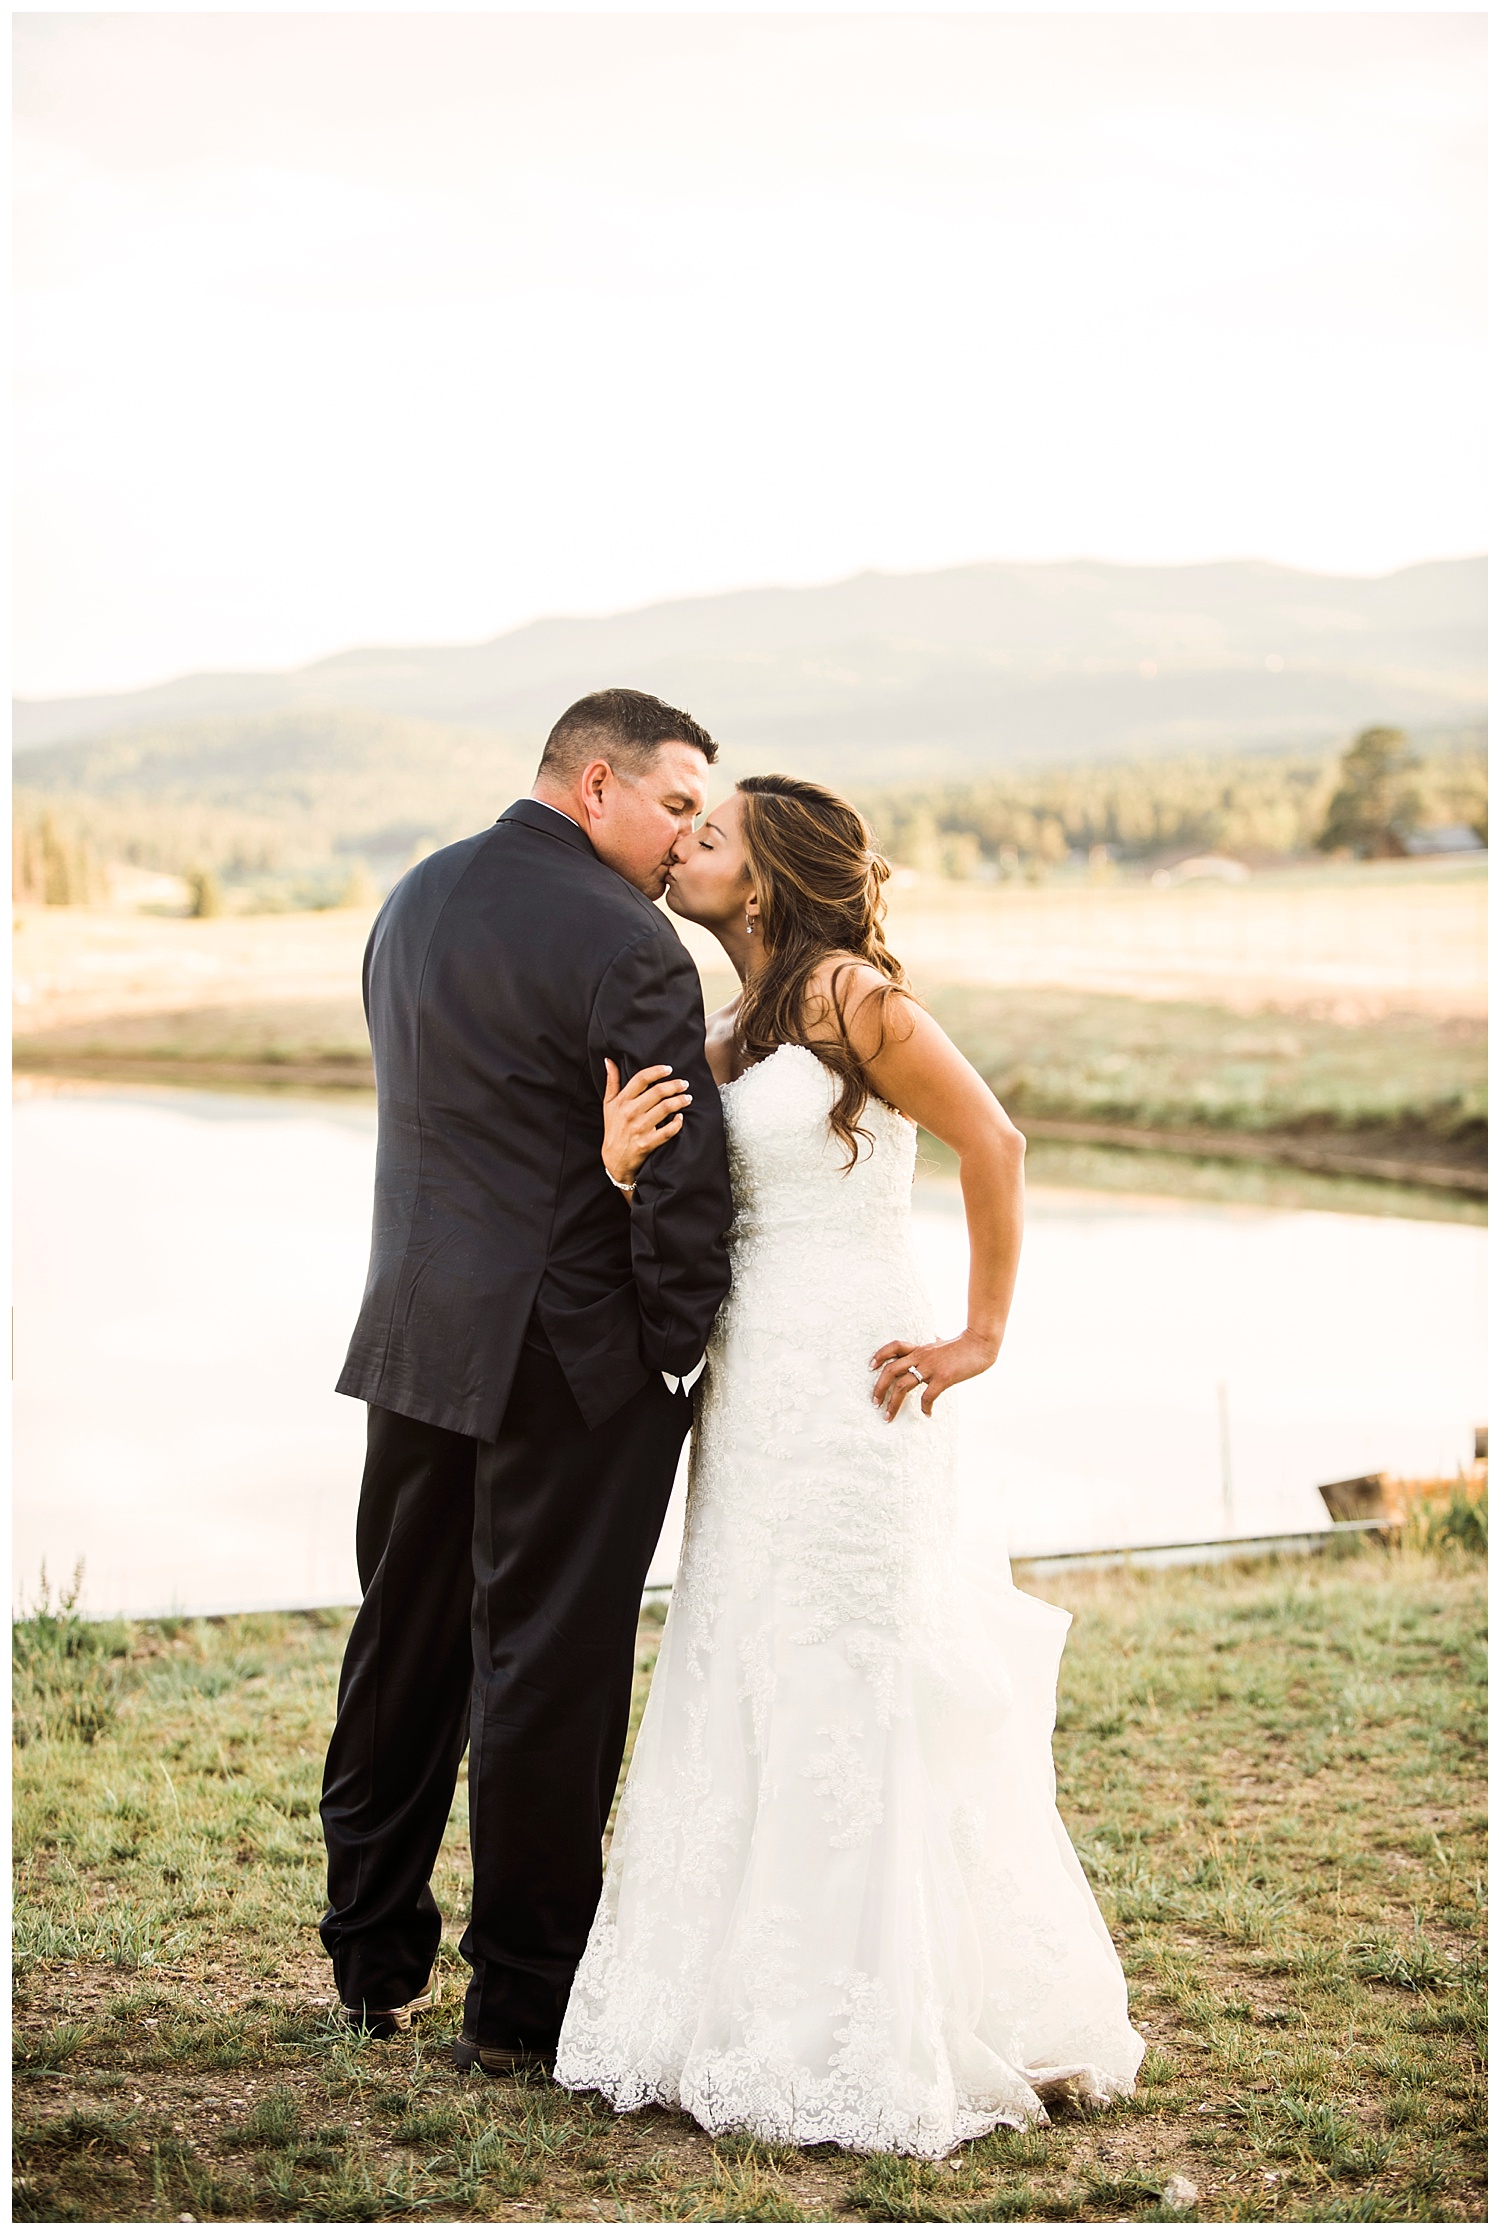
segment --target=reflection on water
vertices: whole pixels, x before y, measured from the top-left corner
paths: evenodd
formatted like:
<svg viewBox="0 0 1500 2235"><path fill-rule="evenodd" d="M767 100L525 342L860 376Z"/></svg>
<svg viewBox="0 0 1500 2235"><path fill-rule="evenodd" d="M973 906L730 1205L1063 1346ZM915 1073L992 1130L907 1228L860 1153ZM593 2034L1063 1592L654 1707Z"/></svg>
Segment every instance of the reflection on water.
<svg viewBox="0 0 1500 2235"><path fill-rule="evenodd" d="M357 1596L352 1528L362 1453L363 1409L331 1393L365 1276L374 1128L369 1104L109 1088L26 1095L17 1105L17 1593L33 1597L43 1560L55 1584L85 1560L84 1603L94 1611L204 1611L346 1602ZM1378 1468L1435 1473L1462 1460L1483 1407L1483 1233L1471 1226L1042 1188L1034 1189L1021 1290L1001 1366L948 1398L959 1424L966 1514L977 1530L1003 1529L1018 1553L1320 1525L1316 1482ZM941 1326L962 1324L966 1266L961 1206L951 1178L919 1182L917 1231ZM652 1575L670 1576L677 1531L672 1516Z"/></svg>

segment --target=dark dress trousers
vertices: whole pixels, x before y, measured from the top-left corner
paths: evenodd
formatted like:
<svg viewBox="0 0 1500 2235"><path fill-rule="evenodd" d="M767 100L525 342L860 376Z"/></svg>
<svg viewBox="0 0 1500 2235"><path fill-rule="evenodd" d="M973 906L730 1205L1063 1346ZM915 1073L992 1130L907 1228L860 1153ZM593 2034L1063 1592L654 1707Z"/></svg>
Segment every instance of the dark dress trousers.
<svg viewBox="0 0 1500 2235"><path fill-rule="evenodd" d="M626 1739L639 1598L691 1412L663 1379L696 1366L728 1283L729 1188L718 1095L706 1063L699 976L667 919L598 859L582 829L540 803L521 800L489 830L434 854L402 878L376 919L365 961L365 993L379 1101L373 1244L366 1292L339 1388L371 1408L356 1541L363 1598L346 1653L322 1796L330 1891L322 1933L345 2005L387 2010L423 1990L442 1930L429 1882L467 1742L473 1879L465 2031L488 2046L550 2050L600 1893L602 1837ZM647 1063L668 1062L694 1093L681 1132L647 1161L631 1204L609 1182L600 1159L605 1056L627 1077Z"/></svg>

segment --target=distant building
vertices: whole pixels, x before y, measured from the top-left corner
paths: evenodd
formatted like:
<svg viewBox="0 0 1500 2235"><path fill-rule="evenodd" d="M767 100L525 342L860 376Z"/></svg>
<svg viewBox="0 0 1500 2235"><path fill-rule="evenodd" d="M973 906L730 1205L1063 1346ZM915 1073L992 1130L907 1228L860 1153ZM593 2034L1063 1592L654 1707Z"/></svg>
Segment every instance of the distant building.
<svg viewBox="0 0 1500 2235"><path fill-rule="evenodd" d="M1401 851L1408 856L1476 853L1486 851L1485 843L1471 826L1452 825L1413 830L1403 833L1399 842Z"/></svg>

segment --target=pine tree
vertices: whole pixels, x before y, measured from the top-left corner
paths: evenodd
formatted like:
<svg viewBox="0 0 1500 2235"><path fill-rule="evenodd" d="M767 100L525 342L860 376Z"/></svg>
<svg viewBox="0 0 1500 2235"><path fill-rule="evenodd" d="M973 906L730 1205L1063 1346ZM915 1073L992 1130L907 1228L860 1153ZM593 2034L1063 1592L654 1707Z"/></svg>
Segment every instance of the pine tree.
<svg viewBox="0 0 1500 2235"><path fill-rule="evenodd" d="M1342 757L1338 784L1315 844L1324 853L1346 848L1362 858L1405 853L1404 834L1414 826L1421 813L1421 797L1410 777L1418 763L1404 732L1394 728L1376 727L1362 731Z"/></svg>

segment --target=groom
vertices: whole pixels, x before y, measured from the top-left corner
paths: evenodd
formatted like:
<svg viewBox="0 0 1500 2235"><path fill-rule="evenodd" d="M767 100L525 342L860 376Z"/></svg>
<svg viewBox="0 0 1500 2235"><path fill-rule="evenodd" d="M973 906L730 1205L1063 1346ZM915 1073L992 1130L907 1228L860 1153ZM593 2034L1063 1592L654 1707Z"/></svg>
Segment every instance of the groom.
<svg viewBox="0 0 1500 2235"><path fill-rule="evenodd" d="M460 1948L472 1971L455 2062L496 2072L552 2051L601 1887L601 1843L627 1735L639 1601L691 1413L686 1389L728 1284L729 1187L718 1098L705 1058L698 972L654 900L703 806L716 744L692 718L644 693L617 688L579 700L550 732L534 789L488 830L429 856L395 886L371 932L364 980L379 1105L373 1244L366 1291L339 1390L368 1404L368 1448L356 1529L362 1600L346 1650L322 1797L330 1902L320 1928L348 2023L387 2036L425 2006L442 1923L428 1883L468 1745L473 1914ZM612 1185L600 1157L606 1056L628 1077L646 1063L668 1062L694 1095L681 1131L648 1160L631 1200Z"/></svg>

